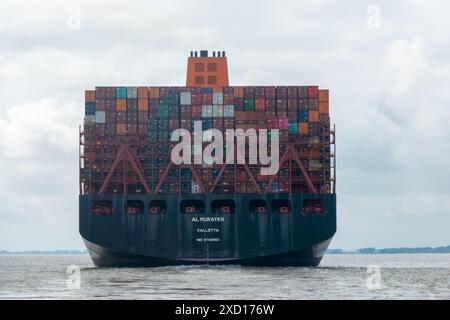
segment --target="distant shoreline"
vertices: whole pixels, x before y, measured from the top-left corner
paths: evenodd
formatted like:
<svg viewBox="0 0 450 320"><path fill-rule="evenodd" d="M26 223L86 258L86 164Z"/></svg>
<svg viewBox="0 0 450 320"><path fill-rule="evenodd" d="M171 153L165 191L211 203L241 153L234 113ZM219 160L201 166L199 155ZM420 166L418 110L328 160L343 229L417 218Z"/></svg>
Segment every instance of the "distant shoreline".
<svg viewBox="0 0 450 320"><path fill-rule="evenodd" d="M326 253L329 254L403 254L436 253L450 253L450 244L449 246L433 247L417 247L409 248L405 247L393 248L383 248L379 249L375 248L362 248L354 250L336 249L328 249ZM0 254L56 254L88 254L87 249L80 250L74 249L72 250L30 250L18 251L0 250Z"/></svg>
<svg viewBox="0 0 450 320"><path fill-rule="evenodd" d="M85 249L83 250L30 250L18 251L0 250L0 255L3 254L53 254L88 254L87 250Z"/></svg>
<svg viewBox="0 0 450 320"><path fill-rule="evenodd" d="M326 254L403 254L407 253L414 254L424 253L422 254L431 253L450 253L450 246L443 246L439 247L414 247L410 248L406 247L392 248L382 248L380 249L368 247L369 248L362 248L354 250L334 249L328 249Z"/></svg>

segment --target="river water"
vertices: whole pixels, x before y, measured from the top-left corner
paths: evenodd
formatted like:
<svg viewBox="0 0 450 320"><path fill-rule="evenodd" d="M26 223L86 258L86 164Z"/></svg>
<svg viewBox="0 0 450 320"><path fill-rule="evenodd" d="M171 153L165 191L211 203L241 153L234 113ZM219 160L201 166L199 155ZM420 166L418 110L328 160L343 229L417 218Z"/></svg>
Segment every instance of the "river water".
<svg viewBox="0 0 450 320"><path fill-rule="evenodd" d="M392 254L362 255L356 254L334 255L326 255L319 268L263 268L232 266L187 266L148 268L112 268L100 269L94 267L88 255L48 255L0 254L0 299L450 299L450 254Z"/></svg>

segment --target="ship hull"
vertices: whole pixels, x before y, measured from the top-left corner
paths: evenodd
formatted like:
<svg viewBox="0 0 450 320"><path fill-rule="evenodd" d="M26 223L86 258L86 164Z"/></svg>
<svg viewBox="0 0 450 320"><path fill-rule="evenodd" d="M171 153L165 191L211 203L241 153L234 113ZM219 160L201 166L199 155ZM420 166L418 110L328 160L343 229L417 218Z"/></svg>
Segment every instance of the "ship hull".
<svg viewBox="0 0 450 320"><path fill-rule="evenodd" d="M99 267L151 267L177 265L218 264L230 264L248 266L318 266L336 230L336 196L332 194L242 194L238 195L163 195L154 196L134 195L101 195L91 196L83 195L79 196L80 214L80 232L94 264ZM236 212L227 214L208 212L212 201L218 199L232 199L236 204ZM195 199L204 201L206 209L204 213L180 213L180 202L187 199ZM302 212L302 205L306 199L319 199L324 202L325 212L318 214L306 214ZM92 201L109 200L113 208L111 215L96 215L91 212ZM125 214L124 209L127 200L141 200L145 205L143 213L131 215ZM277 199L285 199L290 201L290 213L283 214L271 212L270 203ZM249 202L255 198L264 200L268 205L268 211L262 214L248 212ZM149 214L149 200L163 200L167 205L167 212L163 214Z"/></svg>

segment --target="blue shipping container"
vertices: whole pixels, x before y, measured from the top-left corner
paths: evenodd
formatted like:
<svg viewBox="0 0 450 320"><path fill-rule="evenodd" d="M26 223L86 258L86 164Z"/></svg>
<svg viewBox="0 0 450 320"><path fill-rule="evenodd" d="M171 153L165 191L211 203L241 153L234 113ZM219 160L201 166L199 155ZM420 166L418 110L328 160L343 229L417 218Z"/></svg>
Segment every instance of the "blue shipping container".
<svg viewBox="0 0 450 320"><path fill-rule="evenodd" d="M95 115L95 108L96 110L95 103L93 102L86 102L85 105L85 115Z"/></svg>
<svg viewBox="0 0 450 320"><path fill-rule="evenodd" d="M201 92L204 93L212 93L213 91L213 89L209 87L205 87L201 89Z"/></svg>
<svg viewBox="0 0 450 320"><path fill-rule="evenodd" d="M308 110L300 110L298 113L298 118L300 122L308 122L309 118L309 114Z"/></svg>
<svg viewBox="0 0 450 320"><path fill-rule="evenodd" d="M203 119L202 122L202 126L203 130L205 130L213 128L213 120L211 119Z"/></svg>

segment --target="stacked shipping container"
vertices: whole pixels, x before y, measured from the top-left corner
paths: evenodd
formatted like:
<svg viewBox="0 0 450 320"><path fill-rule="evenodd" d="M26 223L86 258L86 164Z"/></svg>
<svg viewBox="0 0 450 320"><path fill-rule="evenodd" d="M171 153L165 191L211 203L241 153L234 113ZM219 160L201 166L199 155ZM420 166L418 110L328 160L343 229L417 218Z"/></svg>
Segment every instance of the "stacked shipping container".
<svg viewBox="0 0 450 320"><path fill-rule="evenodd" d="M223 87L219 90L205 87L101 87L85 92L85 114L82 147L80 188L83 194L111 193L142 193L146 192L191 194L203 192L231 194L236 193L280 192L305 193L310 192L312 187L318 192L331 192L330 187L332 183L331 148L332 144L328 100L328 90L321 90L316 86L253 86L239 87ZM225 133L226 129L279 129L280 158L285 160L276 176L260 176L260 164L252 164L247 155L247 165L210 165L176 166L171 164L170 153L175 143L170 141L170 135L175 129L183 128L193 132L195 121L201 121L203 130L215 128ZM210 143L208 136L203 135L204 147ZM193 148L193 156L203 151Z"/></svg>

